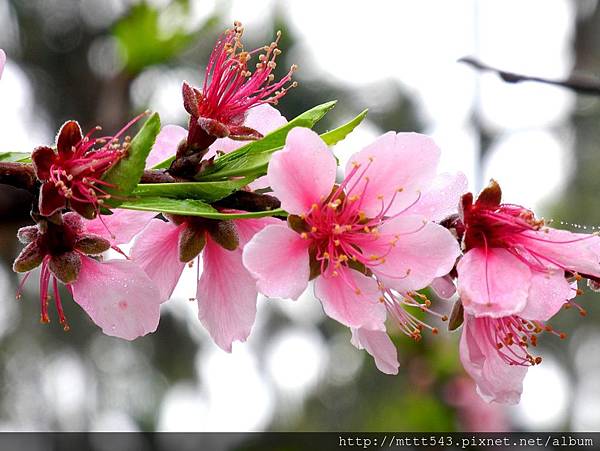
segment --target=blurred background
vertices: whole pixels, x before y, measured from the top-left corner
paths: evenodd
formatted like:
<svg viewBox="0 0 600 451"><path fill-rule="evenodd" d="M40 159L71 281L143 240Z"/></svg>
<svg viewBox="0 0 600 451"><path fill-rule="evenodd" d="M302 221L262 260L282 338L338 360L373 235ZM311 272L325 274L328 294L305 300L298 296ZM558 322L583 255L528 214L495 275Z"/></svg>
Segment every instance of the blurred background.
<svg viewBox="0 0 600 451"><path fill-rule="evenodd" d="M78 119L86 130L99 124L112 133L136 113L147 108L159 111L164 123L186 123L180 95L182 79L200 86L205 62L218 34L235 20L244 22L248 49L271 41L277 28L283 30L281 70L296 62L299 86L283 99L279 108L288 119L326 100L339 99L338 106L319 127L325 131L369 107L368 120L335 150L343 160L386 130L420 131L433 135L443 150L441 171L465 171L476 191L492 176L502 184L506 200L528 206L565 229L576 230L600 226L600 157L600 98L576 95L564 89L530 83L509 86L492 74L480 74L456 61L467 54L506 70L554 78L600 72L600 7L596 0L417 0L362 2L333 1L83 0L0 0L0 45L10 58L0 84L0 151L31 151L36 145L52 143L57 129L67 119ZM248 343L235 345L231 355L213 345L197 320L196 305L187 299L194 294L194 270L185 274L173 299L165 305L158 332L131 343L104 336L72 301L65 304L72 331L65 333L56 322L40 326L36 276L27 283L22 301L14 300L19 279L9 268L20 247L15 237L18 227L28 222L29 197L15 189L0 186L0 430L262 431L405 430L413 431L542 430L600 431L600 302L597 294L580 298L590 314L584 319L571 310L563 312L555 322L570 338L541 337L542 365L529 370L521 403L509 408L480 402L458 359L458 333L427 336L419 343L395 336L402 368L396 377L379 374L369 356L351 346L349 330L326 318L310 290L297 302L259 299L258 319ZM448 310L447 303L438 301L438 310Z"/></svg>

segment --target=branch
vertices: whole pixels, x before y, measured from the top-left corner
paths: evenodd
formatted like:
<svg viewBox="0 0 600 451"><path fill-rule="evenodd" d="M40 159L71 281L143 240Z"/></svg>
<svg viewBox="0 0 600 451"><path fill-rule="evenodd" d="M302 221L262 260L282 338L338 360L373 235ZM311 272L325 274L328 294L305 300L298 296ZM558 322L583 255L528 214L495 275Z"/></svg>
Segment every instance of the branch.
<svg viewBox="0 0 600 451"><path fill-rule="evenodd" d="M280 204L279 200L272 196L258 193L243 191L237 191L213 204L218 207L248 211L249 212L271 210L279 208ZM37 180L32 165L26 163L4 162L0 162L0 184L9 185L18 188L26 190L35 195L38 189ZM190 179L175 177L164 171L148 169L144 171L140 183L166 183L185 182Z"/></svg>
<svg viewBox="0 0 600 451"><path fill-rule="evenodd" d="M281 207L281 202L276 198L269 195L246 191L238 191L212 204L213 206L250 212L273 210Z"/></svg>
<svg viewBox="0 0 600 451"><path fill-rule="evenodd" d="M4 162L0 162L0 184L8 185L34 193L37 180L32 165L24 163Z"/></svg>
<svg viewBox="0 0 600 451"><path fill-rule="evenodd" d="M565 80L555 80L538 77L519 74L498 69L482 63L471 57L464 57L458 60L458 62L466 64L482 72L491 72L495 73L504 81L509 83L534 82L566 88L577 93L598 96L600 96L600 79L589 77L573 76Z"/></svg>

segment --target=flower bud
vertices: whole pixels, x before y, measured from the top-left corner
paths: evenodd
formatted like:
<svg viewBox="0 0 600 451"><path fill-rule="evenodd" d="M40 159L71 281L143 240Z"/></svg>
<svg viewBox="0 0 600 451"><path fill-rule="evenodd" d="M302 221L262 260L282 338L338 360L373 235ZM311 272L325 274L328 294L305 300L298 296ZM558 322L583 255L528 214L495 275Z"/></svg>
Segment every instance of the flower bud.
<svg viewBox="0 0 600 451"><path fill-rule="evenodd" d="M27 272L32 270L41 264L43 260L43 253L40 248L37 242L35 241L29 244L23 249L19 255L15 260L13 264L13 270L16 272Z"/></svg>
<svg viewBox="0 0 600 451"><path fill-rule="evenodd" d="M477 198L477 204L482 205L496 206L500 204L502 195L501 189L499 185L495 180L491 179L487 187L483 189Z"/></svg>
<svg viewBox="0 0 600 451"><path fill-rule="evenodd" d="M216 221L210 224L208 228L208 232L213 240L222 247L228 250L235 250L239 245L239 238L233 221L225 220L227 221Z"/></svg>
<svg viewBox="0 0 600 451"><path fill-rule="evenodd" d="M92 234L85 234L78 238L74 245L75 249L79 250L85 254L92 255L97 255L102 253L110 249L110 242L102 237Z"/></svg>
<svg viewBox="0 0 600 451"><path fill-rule="evenodd" d="M24 244L30 243L36 240L39 235L39 231L37 226L27 226L19 229L17 233L17 237L20 242Z"/></svg>
<svg viewBox="0 0 600 451"><path fill-rule="evenodd" d="M49 268L54 275L61 281L66 284L74 282L76 280L81 268L81 257L75 252L66 252L58 256L51 257L49 264Z"/></svg>
<svg viewBox="0 0 600 451"><path fill-rule="evenodd" d="M184 229L179 236L179 258L181 262L189 262L198 256L203 249L206 243L206 238L205 234L206 232L203 228L197 227L189 223Z"/></svg>
<svg viewBox="0 0 600 451"><path fill-rule="evenodd" d="M455 302L455 303L450 314L448 325L448 330L453 331L459 328L463 324L464 318L464 309L460 299Z"/></svg>

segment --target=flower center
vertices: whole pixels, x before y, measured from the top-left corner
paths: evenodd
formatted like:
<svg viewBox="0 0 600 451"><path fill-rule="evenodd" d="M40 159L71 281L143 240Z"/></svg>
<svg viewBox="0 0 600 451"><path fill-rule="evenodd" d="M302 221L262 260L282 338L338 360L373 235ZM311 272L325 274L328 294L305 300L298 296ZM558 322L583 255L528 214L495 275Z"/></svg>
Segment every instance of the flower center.
<svg viewBox="0 0 600 451"><path fill-rule="evenodd" d="M542 332L548 332L562 339L566 338L566 334L556 331L550 326L539 321L532 321L523 319L517 316L510 316L496 319L485 317L475 319L489 344L496 348L499 355L503 361L510 365L529 366L540 364L542 360L540 356L535 356L530 353L530 347L537 347L538 335Z"/></svg>

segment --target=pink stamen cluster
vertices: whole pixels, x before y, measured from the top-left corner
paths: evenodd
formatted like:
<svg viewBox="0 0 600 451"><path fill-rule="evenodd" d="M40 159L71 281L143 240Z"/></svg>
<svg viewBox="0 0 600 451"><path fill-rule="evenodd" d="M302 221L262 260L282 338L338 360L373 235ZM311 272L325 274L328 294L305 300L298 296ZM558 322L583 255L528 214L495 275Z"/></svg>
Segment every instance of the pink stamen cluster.
<svg viewBox="0 0 600 451"><path fill-rule="evenodd" d="M548 332L562 339L566 339L566 334L555 330L550 326L540 321L536 321L526 320L514 315L495 319L487 317L478 318L474 320L479 322L485 338L492 346L496 348L501 359L508 365L531 366L542 363L542 358L538 356L533 356L529 351L529 347L537 347L537 335L543 332Z"/></svg>
<svg viewBox="0 0 600 451"><path fill-rule="evenodd" d="M365 245L382 239L379 233L379 228L389 220L399 216L402 212L390 216L386 216L395 200L395 194L386 202L381 198L381 210L373 218L368 218L363 211L363 198L362 194L366 191L369 181L365 175L371 163L361 170L361 165L356 164L339 186L335 187L331 195L320 204L313 204L309 213L300 217L306 224L306 230L301 233L302 238L309 239L315 250L315 258L320 267L320 273L326 277L344 276L344 272L337 271L342 265L351 268L357 264L367 270L385 263L385 258L401 236L397 235L383 245L388 249L379 255L365 255L361 249ZM352 280L346 278L345 280L355 291L360 292ZM420 228L404 234L419 232ZM358 186L363 179L365 182L362 187ZM403 188L399 188L396 192L401 192Z"/></svg>
<svg viewBox="0 0 600 451"><path fill-rule="evenodd" d="M297 66L292 66L289 71L281 80L274 82L275 78L273 72L277 66L276 59L281 52L278 46L281 34L277 33L276 40L269 45L248 52L244 51L241 41L244 30L240 22L236 22L233 29L226 31L218 41L210 56L206 71L202 92L202 100L199 104L198 115L202 117L213 119L225 124L241 125L240 120L250 108L264 103L275 104L290 89L296 86L296 81L287 86ZM252 56L260 52L264 52L259 55L254 72L249 70L248 65Z"/></svg>
<svg viewBox="0 0 600 451"><path fill-rule="evenodd" d="M84 137L79 126L74 120L64 124L57 136L56 151L46 146L37 148L32 155L37 178L43 183L40 195L39 210L42 216L49 216L69 206L84 217L91 218L96 216L100 207L111 195L106 191L106 187L115 187L103 180L104 174L125 156L131 140L127 136L122 144L120 138L133 124L147 113L143 113L131 121L114 136L93 138L93 134L100 130L100 126L93 129Z"/></svg>

